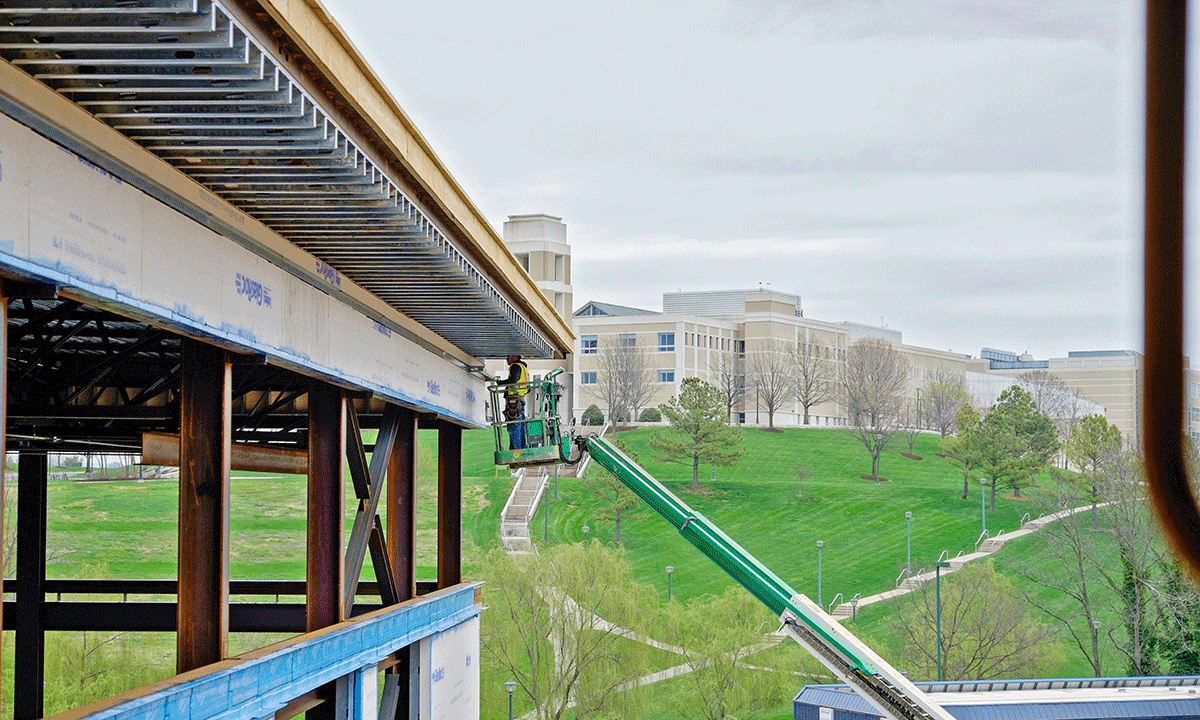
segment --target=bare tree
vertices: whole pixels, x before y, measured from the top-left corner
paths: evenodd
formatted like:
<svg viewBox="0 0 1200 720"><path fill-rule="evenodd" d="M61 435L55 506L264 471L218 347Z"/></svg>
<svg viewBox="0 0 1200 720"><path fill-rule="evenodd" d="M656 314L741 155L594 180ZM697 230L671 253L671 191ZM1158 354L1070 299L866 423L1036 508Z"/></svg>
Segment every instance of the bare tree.
<svg viewBox="0 0 1200 720"><path fill-rule="evenodd" d="M1018 378L1026 389L1030 393L1039 412L1046 414L1053 421L1060 436L1065 439L1070 436L1078 419L1082 400L1075 391L1069 387L1061 377L1046 370L1039 369L1023 373Z"/></svg>
<svg viewBox="0 0 1200 720"><path fill-rule="evenodd" d="M819 344L810 337L806 337L798 342L793 352L792 362L796 372L795 381L796 396L803 408L803 425L810 425L810 408L833 399L837 396L836 373L836 364L830 357L830 347Z"/></svg>
<svg viewBox="0 0 1200 720"><path fill-rule="evenodd" d="M963 404L970 402L970 395L964 386L964 376L953 374L943 368L935 371L927 386L919 409L925 422L933 429L938 430L940 437L944 438L954 431L954 419Z"/></svg>
<svg viewBox="0 0 1200 720"><path fill-rule="evenodd" d="M713 378L713 384L724 396L726 408L726 423L731 422L733 409L744 397L746 389L746 380L742 364L734 353L719 353L715 362L709 362L709 371Z"/></svg>
<svg viewBox="0 0 1200 720"><path fill-rule="evenodd" d="M981 561L968 564L942 581L940 622L942 664L945 677L961 680L982 680L1009 677L1039 677L1054 664L1054 627L1030 617L1027 606L1017 598L1008 580L994 571L991 561ZM928 581L919 591L899 596L895 602L897 626L904 641L903 660L916 679L935 678L937 648L936 629L938 614L934 589Z"/></svg>
<svg viewBox="0 0 1200 720"><path fill-rule="evenodd" d="M879 457L898 431L902 420L901 401L906 386L908 365L907 360L888 342L874 338L865 338L854 342L849 346L842 393L846 403L850 435L862 443L872 458L872 477L879 482Z"/></svg>
<svg viewBox="0 0 1200 720"><path fill-rule="evenodd" d="M650 366L649 357L632 342L618 342L600 347L597 356L599 368L596 386L593 392L607 407L608 414L615 428L618 422L635 420L641 408L649 401L653 388L653 371Z"/></svg>
<svg viewBox="0 0 1200 720"><path fill-rule="evenodd" d="M767 410L770 428L774 428L774 414L789 400L794 396L795 377L793 371L792 356L789 345L781 341L774 339L760 345L753 354L750 363L749 379L756 393L756 404L761 403Z"/></svg>
<svg viewBox="0 0 1200 720"><path fill-rule="evenodd" d="M1015 564L1015 571L1031 581L1039 588L1054 591L1050 596L1034 588L1026 594L1026 601L1060 624L1075 646L1091 665L1095 677L1103 677L1100 653L1100 623L1098 617L1106 607L1109 591L1095 569L1101 562L1096 541L1082 513L1071 513L1045 525L1036 535L1039 551L1036 561ZM1055 510L1076 505L1086 496L1078 487L1069 485L1059 485L1063 494L1056 499ZM1060 602L1062 595L1071 599L1069 605Z"/></svg>

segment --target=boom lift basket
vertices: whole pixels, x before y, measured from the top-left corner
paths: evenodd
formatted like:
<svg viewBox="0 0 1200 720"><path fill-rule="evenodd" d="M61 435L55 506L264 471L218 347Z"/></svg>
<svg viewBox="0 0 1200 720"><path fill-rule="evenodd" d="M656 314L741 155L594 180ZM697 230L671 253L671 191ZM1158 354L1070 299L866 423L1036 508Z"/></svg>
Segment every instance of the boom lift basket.
<svg viewBox="0 0 1200 720"><path fill-rule="evenodd" d="M528 382L514 385L492 384L487 387L491 399L489 407L495 442L494 464L513 467L556 464L568 461L572 445L571 440L561 432L559 405L562 394L562 385L555 380L563 371L558 367L542 377L533 376ZM524 418L506 419L504 411L511 397L520 397L525 403ZM526 447L513 449L510 445L511 428L522 428Z"/></svg>

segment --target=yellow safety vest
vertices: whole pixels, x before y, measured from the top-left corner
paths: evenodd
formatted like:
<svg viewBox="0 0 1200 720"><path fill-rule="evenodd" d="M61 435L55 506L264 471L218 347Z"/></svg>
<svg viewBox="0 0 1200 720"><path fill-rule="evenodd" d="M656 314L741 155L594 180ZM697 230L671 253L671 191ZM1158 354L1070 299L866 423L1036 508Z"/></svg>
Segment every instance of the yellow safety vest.
<svg viewBox="0 0 1200 720"><path fill-rule="evenodd" d="M509 387L506 391L506 396L521 397L528 393L529 371L527 365L523 362L519 361L513 364L519 366L519 378L517 384ZM512 367L510 364L509 375L511 377L511 371Z"/></svg>

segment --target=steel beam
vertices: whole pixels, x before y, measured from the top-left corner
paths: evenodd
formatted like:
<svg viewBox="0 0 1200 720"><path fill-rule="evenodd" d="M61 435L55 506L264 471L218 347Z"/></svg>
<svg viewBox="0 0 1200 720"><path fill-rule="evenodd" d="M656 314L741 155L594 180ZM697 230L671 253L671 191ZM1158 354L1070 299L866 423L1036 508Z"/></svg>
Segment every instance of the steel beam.
<svg viewBox="0 0 1200 720"><path fill-rule="evenodd" d="M231 366L224 350L195 340L184 339L181 346L182 364L180 436L179 529L177 671L181 673L221 660L226 656L228 634L230 429L231 425Z"/></svg>
<svg viewBox="0 0 1200 720"><path fill-rule="evenodd" d="M31 720L43 717L44 681L44 636L40 610L44 597L46 540L48 457L45 453L21 452L18 459L16 623L14 685L14 720Z"/></svg>
<svg viewBox="0 0 1200 720"><path fill-rule="evenodd" d="M308 469L308 455L307 450L246 443L231 443L230 453L230 465L232 470L253 471L292 474L306 474ZM153 465L178 466L180 439L178 435L166 433L144 432L142 436L142 464Z"/></svg>
<svg viewBox="0 0 1200 720"><path fill-rule="evenodd" d="M438 489L438 588L446 588L461 583L461 542L462 428L446 421L438 421L439 466Z"/></svg>

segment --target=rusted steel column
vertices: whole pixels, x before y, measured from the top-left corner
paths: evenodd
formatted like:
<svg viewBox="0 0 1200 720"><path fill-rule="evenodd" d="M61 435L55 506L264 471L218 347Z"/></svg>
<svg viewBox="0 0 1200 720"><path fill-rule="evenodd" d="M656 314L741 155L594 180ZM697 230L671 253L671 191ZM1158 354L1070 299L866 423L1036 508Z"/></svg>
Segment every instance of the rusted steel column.
<svg viewBox="0 0 1200 720"><path fill-rule="evenodd" d="M307 583L306 628L310 632L342 621L348 608L343 608L342 596L343 576L342 518L343 506L343 466L345 454L344 409L343 393L339 388L314 379L309 387L309 441L306 579Z"/></svg>
<svg viewBox="0 0 1200 720"><path fill-rule="evenodd" d="M461 583L461 538L462 430L459 426L443 421L438 422L439 454L438 519L438 589L446 588Z"/></svg>
<svg viewBox="0 0 1200 720"><path fill-rule="evenodd" d="M43 717L44 683L44 633L41 626L41 605L44 599L46 543L48 455L38 452L21 452L18 461L16 614L14 685L14 720L30 720Z"/></svg>
<svg viewBox="0 0 1200 720"><path fill-rule="evenodd" d="M415 529L417 462L417 417L415 412L401 407L399 417L399 428L388 466L387 525L388 549L399 601L404 601L415 597Z"/></svg>
<svg viewBox="0 0 1200 720"><path fill-rule="evenodd" d="M184 337L181 344L181 404L180 439L177 672L181 673L221 660L226 656L228 635L229 529L229 492L231 413L231 366L223 349Z"/></svg>
<svg viewBox="0 0 1200 720"><path fill-rule="evenodd" d="M1148 0L1147 5L1144 305L1144 337L1145 363L1143 394L1142 440L1147 477L1155 505L1173 544L1187 559L1194 576L1200 579L1200 516L1188 482L1184 446L1186 389L1183 360L1184 249L1186 34L1186 3L1181 0Z"/></svg>
<svg viewBox="0 0 1200 720"><path fill-rule="evenodd" d="M387 538L389 555L398 598L401 602L415 597L415 529L417 464L418 458L418 424L416 412L406 408L400 408L397 435L389 461L387 499ZM401 651L398 664L388 670L389 680L397 683L397 699L393 714L386 716L393 708L381 707L381 720L402 720L416 716L415 697L410 686L413 647Z"/></svg>

